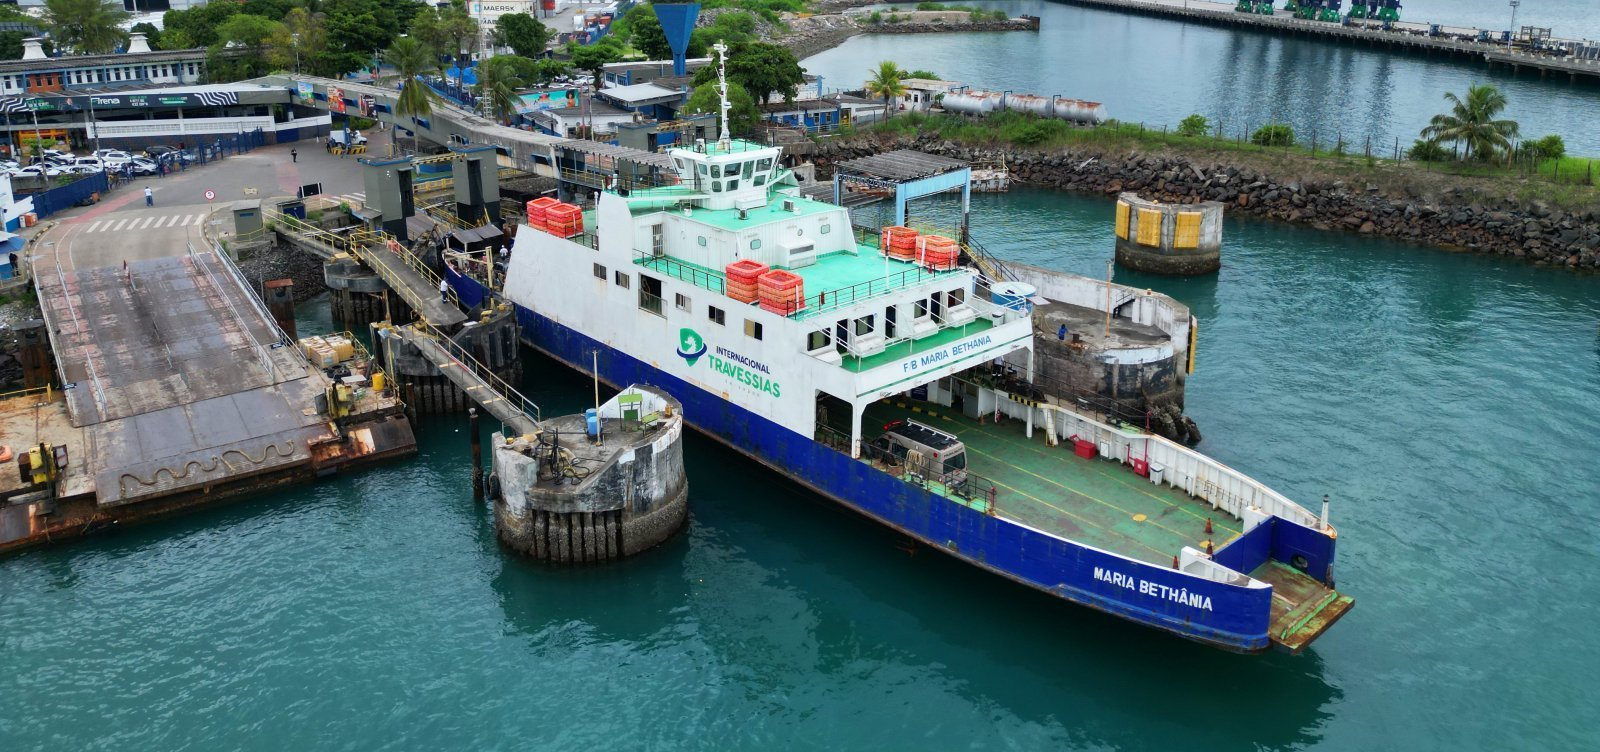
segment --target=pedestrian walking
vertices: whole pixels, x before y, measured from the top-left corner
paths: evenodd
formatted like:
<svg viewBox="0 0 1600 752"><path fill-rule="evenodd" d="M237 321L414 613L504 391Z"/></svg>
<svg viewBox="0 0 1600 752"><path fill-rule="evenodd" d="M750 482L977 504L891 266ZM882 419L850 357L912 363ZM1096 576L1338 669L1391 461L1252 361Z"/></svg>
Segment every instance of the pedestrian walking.
<svg viewBox="0 0 1600 752"><path fill-rule="evenodd" d="M150 187L146 186L144 190L144 194L147 206L153 206L153 191Z"/></svg>
<svg viewBox="0 0 1600 752"><path fill-rule="evenodd" d="M439 288L441 296L441 301L447 305L449 302L449 287L447 281L443 278L441 278Z"/></svg>
<svg viewBox="0 0 1600 752"><path fill-rule="evenodd" d="M292 148L291 151L291 157L292 163L297 163L297 150Z"/></svg>

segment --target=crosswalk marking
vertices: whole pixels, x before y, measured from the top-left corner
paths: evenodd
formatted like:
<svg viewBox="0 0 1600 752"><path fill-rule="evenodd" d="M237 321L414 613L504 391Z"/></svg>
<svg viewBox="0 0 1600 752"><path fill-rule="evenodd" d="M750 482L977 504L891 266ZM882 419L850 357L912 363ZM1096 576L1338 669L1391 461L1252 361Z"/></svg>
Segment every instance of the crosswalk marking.
<svg viewBox="0 0 1600 752"><path fill-rule="evenodd" d="M127 224L129 220L125 219L124 220L118 221L116 225L113 229L113 231L118 231L122 230L125 224Z"/></svg>
<svg viewBox="0 0 1600 752"><path fill-rule="evenodd" d="M146 218L139 224L135 227L129 229L147 229L151 225L155 218L151 216L150 218Z"/></svg>
<svg viewBox="0 0 1600 752"><path fill-rule="evenodd" d="M172 217L158 217L155 221L151 226L152 229L160 228Z"/></svg>
<svg viewBox="0 0 1600 752"><path fill-rule="evenodd" d="M198 224L198 220L204 215L190 215L186 217L183 223L185 225L194 224Z"/></svg>
<svg viewBox="0 0 1600 752"><path fill-rule="evenodd" d="M93 232L97 230L103 221L96 221L92 226L84 232Z"/></svg>

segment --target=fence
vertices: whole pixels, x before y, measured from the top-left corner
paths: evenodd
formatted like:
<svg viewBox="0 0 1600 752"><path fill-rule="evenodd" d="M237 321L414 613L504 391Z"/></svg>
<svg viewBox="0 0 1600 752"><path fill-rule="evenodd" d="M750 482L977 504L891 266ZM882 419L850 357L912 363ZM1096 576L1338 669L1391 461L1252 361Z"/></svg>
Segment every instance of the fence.
<svg viewBox="0 0 1600 752"><path fill-rule="evenodd" d="M42 191L27 193L18 192L18 196L32 196L35 214L40 219L80 204L88 204L96 194L104 194L108 189L108 178L104 172L80 176L77 180Z"/></svg>

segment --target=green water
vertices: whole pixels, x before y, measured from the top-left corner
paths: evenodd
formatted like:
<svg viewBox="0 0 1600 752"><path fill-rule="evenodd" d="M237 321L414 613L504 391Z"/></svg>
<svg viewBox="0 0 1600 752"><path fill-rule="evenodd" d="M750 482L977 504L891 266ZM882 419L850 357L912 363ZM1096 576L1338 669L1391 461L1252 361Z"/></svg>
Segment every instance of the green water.
<svg viewBox="0 0 1600 752"><path fill-rule="evenodd" d="M0 560L0 749L948 749L1590 749L1600 730L1593 699L1600 668L1589 621L1599 601L1595 458L1600 455L1600 279L1349 236L1229 220L1223 272L1205 280L1120 279L1163 289L1194 306L1201 320L1199 361L1188 403L1207 436L1203 449L1305 502L1331 492L1341 537L1339 585L1359 598L1356 609L1306 655L1237 656L1190 644L1021 589L926 551L908 556L896 539L702 438L687 442L693 516L685 533L657 551L613 567L554 571L505 554L495 543L488 509L470 498L464 418L426 420L420 458L86 542ZM977 199L979 237L1011 257L1085 273L1103 273L1112 208L1104 200L1018 192ZM547 413L576 410L589 398L587 381L535 359L529 381Z"/></svg>

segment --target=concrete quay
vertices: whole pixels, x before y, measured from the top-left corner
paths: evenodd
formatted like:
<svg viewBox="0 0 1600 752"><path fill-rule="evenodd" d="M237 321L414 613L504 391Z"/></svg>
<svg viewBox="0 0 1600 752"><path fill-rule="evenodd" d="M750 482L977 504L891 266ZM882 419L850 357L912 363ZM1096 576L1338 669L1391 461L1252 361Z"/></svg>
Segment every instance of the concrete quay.
<svg viewBox="0 0 1600 752"><path fill-rule="evenodd" d="M1403 20L1384 29L1379 21L1356 20L1347 25L1294 18L1283 14L1268 16L1236 12L1233 5L1197 0L1055 0L1067 4L1237 28L1252 29L1274 34L1310 37L1405 51L1447 55L1511 67L1514 73L1525 69L1539 72L1542 77L1554 74L1600 80L1600 59L1582 58L1509 49L1504 42L1483 42L1458 38L1462 36L1475 37L1477 29L1441 26L1441 36L1429 36L1430 24ZM1583 45L1581 40L1551 39L1549 45Z"/></svg>

